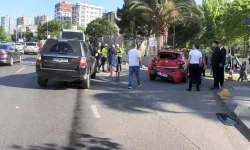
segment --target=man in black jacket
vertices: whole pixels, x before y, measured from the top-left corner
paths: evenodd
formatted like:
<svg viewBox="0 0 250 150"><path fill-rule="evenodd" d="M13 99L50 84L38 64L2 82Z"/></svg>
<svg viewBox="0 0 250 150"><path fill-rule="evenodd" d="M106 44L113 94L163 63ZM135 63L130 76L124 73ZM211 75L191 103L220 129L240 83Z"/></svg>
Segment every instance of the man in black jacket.
<svg viewBox="0 0 250 150"><path fill-rule="evenodd" d="M215 89L219 89L219 83L221 79L220 80L221 76L221 71L223 67L223 65L225 61L223 60L223 56L222 52L219 47L219 43L218 41L214 41L213 44L214 51L213 52L211 61L212 69L213 73L214 83L213 87L211 88L212 90Z"/></svg>
<svg viewBox="0 0 250 150"><path fill-rule="evenodd" d="M224 47L224 43L221 41L219 44L220 49L222 53L222 63L223 67L220 68L220 77L219 82L221 87L223 87L224 81L224 74L225 70L223 69L225 69L224 65L225 67L226 57L227 52L226 49Z"/></svg>

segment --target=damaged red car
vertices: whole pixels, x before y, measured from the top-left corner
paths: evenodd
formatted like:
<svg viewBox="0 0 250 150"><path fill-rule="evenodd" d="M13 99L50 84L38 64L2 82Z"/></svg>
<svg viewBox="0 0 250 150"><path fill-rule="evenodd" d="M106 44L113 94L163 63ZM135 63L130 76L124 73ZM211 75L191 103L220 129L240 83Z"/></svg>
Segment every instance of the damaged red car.
<svg viewBox="0 0 250 150"><path fill-rule="evenodd" d="M152 60L149 64L148 69L149 77L151 80L155 80L157 77L169 80L170 81L174 81L172 82L179 84L177 83L186 82L187 80L187 60L186 60L183 52L175 51L160 51Z"/></svg>

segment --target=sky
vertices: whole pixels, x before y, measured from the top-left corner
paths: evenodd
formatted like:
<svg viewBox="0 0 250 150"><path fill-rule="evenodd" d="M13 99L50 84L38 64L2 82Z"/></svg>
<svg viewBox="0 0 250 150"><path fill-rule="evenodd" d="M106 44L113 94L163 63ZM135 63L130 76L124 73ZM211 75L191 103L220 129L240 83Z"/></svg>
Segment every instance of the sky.
<svg viewBox="0 0 250 150"><path fill-rule="evenodd" d="M1 3L0 16L4 16L7 15L15 17L23 16L23 15L32 17L39 15L44 15L42 14L48 15L52 17L54 16L54 7L56 3L63 1L64 0L1 0ZM105 11L116 11L118 7L122 7L123 3L123 0L67 0L67 1L72 3L83 2L87 2L94 5L103 6ZM197 4L201 3L202 0L196 0Z"/></svg>

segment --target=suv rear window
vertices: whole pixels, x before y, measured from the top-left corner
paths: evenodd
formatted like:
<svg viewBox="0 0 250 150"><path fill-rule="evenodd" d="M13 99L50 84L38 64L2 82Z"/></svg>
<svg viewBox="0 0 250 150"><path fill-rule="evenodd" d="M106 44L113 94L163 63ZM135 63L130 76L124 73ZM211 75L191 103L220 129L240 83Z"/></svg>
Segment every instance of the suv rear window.
<svg viewBox="0 0 250 150"><path fill-rule="evenodd" d="M158 54L161 59L176 59L181 55L177 53L176 53L162 52L161 52Z"/></svg>
<svg viewBox="0 0 250 150"><path fill-rule="evenodd" d="M5 50L9 47L6 45L0 45L0 49L3 49Z"/></svg>
<svg viewBox="0 0 250 150"><path fill-rule="evenodd" d="M37 46L37 44L35 43L28 43L25 45L30 46Z"/></svg>
<svg viewBox="0 0 250 150"><path fill-rule="evenodd" d="M81 50L80 41L63 41L51 40L46 42L43 48L43 53L48 53L57 54L68 55L81 56L82 54Z"/></svg>

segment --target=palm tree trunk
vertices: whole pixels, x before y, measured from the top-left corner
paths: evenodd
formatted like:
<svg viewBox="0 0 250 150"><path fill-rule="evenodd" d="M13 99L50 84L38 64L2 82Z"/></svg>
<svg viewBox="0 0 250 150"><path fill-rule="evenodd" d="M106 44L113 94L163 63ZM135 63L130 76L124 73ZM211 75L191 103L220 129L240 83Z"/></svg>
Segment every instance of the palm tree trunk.
<svg viewBox="0 0 250 150"><path fill-rule="evenodd" d="M166 27L165 32L164 30L165 40L166 45L168 41L169 28L170 27Z"/></svg>

